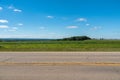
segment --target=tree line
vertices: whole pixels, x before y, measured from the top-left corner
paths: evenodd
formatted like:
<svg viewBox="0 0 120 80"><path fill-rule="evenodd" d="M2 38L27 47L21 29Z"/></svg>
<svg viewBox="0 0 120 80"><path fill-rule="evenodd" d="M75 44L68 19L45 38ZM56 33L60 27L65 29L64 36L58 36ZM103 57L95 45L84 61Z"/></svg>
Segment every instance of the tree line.
<svg viewBox="0 0 120 80"><path fill-rule="evenodd" d="M78 41L91 40L91 38L87 36L75 36L66 38L60 39L0 39L0 42L15 42L18 41L16 42L21 41L57 41L55 40L60 41Z"/></svg>
<svg viewBox="0 0 120 80"><path fill-rule="evenodd" d="M72 36L74 37L70 37L61 39L58 40L67 41L82 41L87 40L91 40L91 38L87 36Z"/></svg>

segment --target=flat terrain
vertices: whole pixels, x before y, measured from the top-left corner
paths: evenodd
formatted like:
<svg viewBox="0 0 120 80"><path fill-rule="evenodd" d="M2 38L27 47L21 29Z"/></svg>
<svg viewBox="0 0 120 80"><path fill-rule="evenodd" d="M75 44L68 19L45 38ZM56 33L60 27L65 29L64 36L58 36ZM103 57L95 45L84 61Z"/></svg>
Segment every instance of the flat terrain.
<svg viewBox="0 0 120 80"><path fill-rule="evenodd" d="M114 51L120 51L120 40L87 40L85 41L18 41L4 42L0 42L0 51L89 51L87 52L92 51L109 51L107 52Z"/></svg>
<svg viewBox="0 0 120 80"><path fill-rule="evenodd" d="M120 52L1 52L0 55L0 80L120 80L120 75L119 77L120 71Z"/></svg>

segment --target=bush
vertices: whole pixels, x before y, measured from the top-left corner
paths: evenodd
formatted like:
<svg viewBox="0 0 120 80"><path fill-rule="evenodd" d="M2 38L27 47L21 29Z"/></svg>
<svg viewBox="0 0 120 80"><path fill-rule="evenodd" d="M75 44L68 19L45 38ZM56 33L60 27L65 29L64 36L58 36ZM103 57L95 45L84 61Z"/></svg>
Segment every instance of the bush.
<svg viewBox="0 0 120 80"><path fill-rule="evenodd" d="M0 45L0 48L4 48L4 46L2 45Z"/></svg>

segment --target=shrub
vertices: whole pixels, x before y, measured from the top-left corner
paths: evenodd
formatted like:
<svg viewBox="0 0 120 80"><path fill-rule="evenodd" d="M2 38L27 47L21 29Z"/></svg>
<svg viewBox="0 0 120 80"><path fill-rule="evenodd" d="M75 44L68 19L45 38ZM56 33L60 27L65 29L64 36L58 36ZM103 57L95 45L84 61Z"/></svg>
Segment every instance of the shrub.
<svg viewBox="0 0 120 80"><path fill-rule="evenodd" d="M0 45L0 48L4 48L4 46L2 45Z"/></svg>

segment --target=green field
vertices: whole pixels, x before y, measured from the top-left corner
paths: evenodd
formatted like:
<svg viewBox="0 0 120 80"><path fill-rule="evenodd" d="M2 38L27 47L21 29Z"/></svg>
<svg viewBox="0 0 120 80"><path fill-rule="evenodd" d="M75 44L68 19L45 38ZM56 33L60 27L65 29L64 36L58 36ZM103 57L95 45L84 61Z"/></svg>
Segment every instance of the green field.
<svg viewBox="0 0 120 80"><path fill-rule="evenodd" d="M0 42L0 51L120 51L120 40L87 40L85 41L27 41L11 42Z"/></svg>

